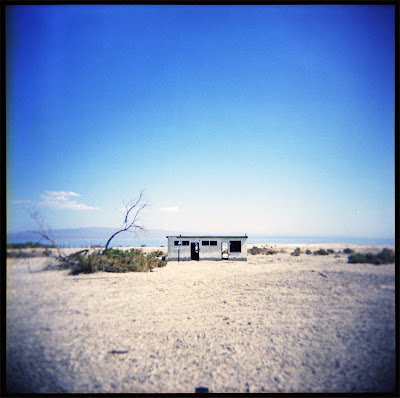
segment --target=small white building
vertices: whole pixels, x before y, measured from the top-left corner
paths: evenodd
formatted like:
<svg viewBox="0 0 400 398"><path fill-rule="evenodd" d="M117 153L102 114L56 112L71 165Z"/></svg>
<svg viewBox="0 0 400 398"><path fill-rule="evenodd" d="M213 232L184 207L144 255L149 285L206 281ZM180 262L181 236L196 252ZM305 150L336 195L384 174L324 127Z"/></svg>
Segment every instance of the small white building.
<svg viewBox="0 0 400 398"><path fill-rule="evenodd" d="M167 236L168 242L168 261L208 260L222 260L224 259L238 261L247 261L247 235L243 236Z"/></svg>

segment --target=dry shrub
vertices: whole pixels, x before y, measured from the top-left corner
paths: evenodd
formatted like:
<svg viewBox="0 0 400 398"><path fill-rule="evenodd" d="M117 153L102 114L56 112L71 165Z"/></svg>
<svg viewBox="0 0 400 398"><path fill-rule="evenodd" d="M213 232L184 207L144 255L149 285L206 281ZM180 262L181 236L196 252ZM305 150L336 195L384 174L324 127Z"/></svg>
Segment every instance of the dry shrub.
<svg viewBox="0 0 400 398"><path fill-rule="evenodd" d="M290 254L293 256L300 256L301 252L302 253L300 248L298 247Z"/></svg>
<svg viewBox="0 0 400 398"><path fill-rule="evenodd" d="M108 249L106 253L93 253L88 256L82 255L77 257L76 261L71 262L70 273L74 275L82 273L91 273L99 271L124 273L125 272L147 272L154 268L166 266L166 262L159 259L159 252L152 252L145 255L141 250L135 249L130 249L129 251L125 251L116 249Z"/></svg>
<svg viewBox="0 0 400 398"><path fill-rule="evenodd" d="M329 252L324 249L320 249L318 250L313 252L314 255L329 255Z"/></svg>
<svg viewBox="0 0 400 398"><path fill-rule="evenodd" d="M248 249L248 253L254 255L260 255L258 254L267 255L273 255L278 253L279 252L275 250L271 247L272 248L267 248L263 247L261 248L254 246L250 249Z"/></svg>
<svg viewBox="0 0 400 398"><path fill-rule="evenodd" d="M374 254L369 252L365 254L357 253L350 254L348 258L348 263L368 263L378 265L394 263L395 261L395 253L391 249L385 248L376 254Z"/></svg>
<svg viewBox="0 0 400 398"><path fill-rule="evenodd" d="M255 246L252 247L252 248L248 250L248 254L249 253L252 255L257 255L262 253L262 249Z"/></svg>

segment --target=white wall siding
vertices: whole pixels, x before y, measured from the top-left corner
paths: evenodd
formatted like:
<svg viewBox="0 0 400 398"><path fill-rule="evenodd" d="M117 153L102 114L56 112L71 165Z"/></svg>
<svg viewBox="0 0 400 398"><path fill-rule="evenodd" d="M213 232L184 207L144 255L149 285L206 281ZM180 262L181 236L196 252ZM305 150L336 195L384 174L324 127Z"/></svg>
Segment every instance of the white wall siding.
<svg viewBox="0 0 400 398"><path fill-rule="evenodd" d="M222 260L222 243L228 243L228 259L236 261L247 261L247 237L238 237L234 236L218 237L208 236L204 237L196 236L168 236L168 261L191 261L191 243L196 242L199 244L199 260ZM230 241L241 241L241 252L230 252ZM181 245L175 246L174 241L180 241ZM216 241L217 245L210 245L211 241ZM188 241L189 245L183 245L183 241ZM203 241L208 241L209 245L203 245Z"/></svg>
<svg viewBox="0 0 400 398"><path fill-rule="evenodd" d="M176 246L174 245L174 241L179 240L177 241L188 240L190 241L190 239L183 239L179 237L168 237L168 261L187 261L191 260L191 247L189 242L189 246Z"/></svg>

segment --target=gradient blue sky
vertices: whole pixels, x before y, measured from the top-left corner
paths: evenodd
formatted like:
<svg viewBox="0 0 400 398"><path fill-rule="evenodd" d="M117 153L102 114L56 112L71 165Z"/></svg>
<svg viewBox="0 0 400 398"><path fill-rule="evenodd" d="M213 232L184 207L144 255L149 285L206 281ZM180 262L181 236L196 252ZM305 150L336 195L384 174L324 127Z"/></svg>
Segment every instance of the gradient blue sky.
<svg viewBox="0 0 400 398"><path fill-rule="evenodd" d="M336 235L382 237L394 237L394 5L213 6L127 5L8 6L6 10L7 155L7 188L8 232L34 228L26 208L38 209L51 227L119 226L123 202L136 196L143 188L151 205L143 214L143 222L149 228L216 233L262 233L274 235Z"/></svg>

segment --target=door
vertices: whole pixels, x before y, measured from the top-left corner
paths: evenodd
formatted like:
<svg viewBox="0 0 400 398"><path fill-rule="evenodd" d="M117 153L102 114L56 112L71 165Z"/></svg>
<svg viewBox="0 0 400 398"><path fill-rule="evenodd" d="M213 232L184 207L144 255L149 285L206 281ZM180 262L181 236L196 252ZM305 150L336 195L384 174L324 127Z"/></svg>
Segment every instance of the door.
<svg viewBox="0 0 400 398"><path fill-rule="evenodd" d="M191 245L191 259L194 260L199 260L199 243L197 242L192 242Z"/></svg>
<svg viewBox="0 0 400 398"><path fill-rule="evenodd" d="M228 261L229 257L228 248L228 244L227 242L223 242L221 245L222 260L223 259L227 259Z"/></svg>

